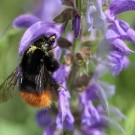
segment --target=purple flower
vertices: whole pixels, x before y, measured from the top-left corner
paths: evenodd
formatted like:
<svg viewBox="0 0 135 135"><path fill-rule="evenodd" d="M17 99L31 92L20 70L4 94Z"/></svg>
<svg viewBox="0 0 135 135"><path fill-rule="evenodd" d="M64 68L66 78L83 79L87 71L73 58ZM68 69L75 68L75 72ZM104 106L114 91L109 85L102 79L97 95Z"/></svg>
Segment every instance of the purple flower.
<svg viewBox="0 0 135 135"><path fill-rule="evenodd" d="M109 106L109 114L110 116L109 117L119 122L124 119L128 120L127 119L126 116L117 108L114 106ZM100 107L100 109L101 109L101 108Z"/></svg>
<svg viewBox="0 0 135 135"><path fill-rule="evenodd" d="M122 20L120 20L116 18L109 13L111 11L107 12L109 11L106 12L108 19L108 21L112 23L108 28L107 31L106 35L107 39L112 40L116 39L117 38L123 39L124 40L128 40L132 42L135 42L135 31L131 28L130 28L129 24Z"/></svg>
<svg viewBox="0 0 135 135"><path fill-rule="evenodd" d="M41 18L39 19L41 19L48 22L52 22L55 16L56 18L57 15L60 11L62 5L62 1L60 0L42 0L41 4L37 13L35 14Z"/></svg>
<svg viewBox="0 0 135 135"><path fill-rule="evenodd" d="M127 67L129 63L126 57L127 56L125 56L121 53L118 51L112 51L107 57L107 61L106 61L101 62L104 63L111 71L113 75L118 75L121 71Z"/></svg>
<svg viewBox="0 0 135 135"><path fill-rule="evenodd" d="M102 106L98 106L95 108L97 115L98 113L99 119L99 120L94 122L94 123L90 125L86 124L82 124L81 131L84 133L82 134L91 135L105 135L104 131L103 130L105 127L110 126L115 128L122 133L124 133L124 131L122 127L117 123L120 122L123 118L126 119L126 117L122 114L118 108L111 106L109 106L109 118L105 113L105 111Z"/></svg>
<svg viewBox="0 0 135 135"><path fill-rule="evenodd" d="M76 15L73 20L73 29L75 38L77 38L80 32L80 25L81 21L80 16Z"/></svg>
<svg viewBox="0 0 135 135"><path fill-rule="evenodd" d="M68 91L66 91L63 89L62 88L59 92L59 112L57 116L56 121L57 128L61 128L59 129L65 128L69 130L72 130L74 126L74 118L70 110L70 107L68 99L71 98L68 96L70 96Z"/></svg>
<svg viewBox="0 0 135 135"><path fill-rule="evenodd" d="M97 130L96 128L94 129L89 129L89 127L84 129L83 130L83 134L88 135L107 135L104 133L103 132L102 130Z"/></svg>
<svg viewBox="0 0 135 135"><path fill-rule="evenodd" d="M118 40L114 40L112 43L113 48L114 47L107 57L108 64L106 65L109 65L111 67L113 74L114 75L118 75L120 72L121 71L127 67L129 63L129 62L126 61L128 60L125 61L126 58L127 60L126 55L127 55L131 52L134 52L130 50L122 40L116 39Z"/></svg>
<svg viewBox="0 0 135 135"><path fill-rule="evenodd" d="M108 82L99 81L99 84L103 89L105 93L107 98L111 98L115 93L115 86L107 83Z"/></svg>
<svg viewBox="0 0 135 135"><path fill-rule="evenodd" d="M104 64L109 68L113 75L117 75L124 69L128 66L129 62L127 55L128 55L132 52L135 53L130 49L128 48L124 41L127 40L133 42L135 42L135 32L129 25L129 24L122 20L118 19L115 15L129 10L134 10L135 8L135 1L133 0L113 0L110 4L108 9L105 11L106 19L109 25L105 34L105 36L103 40L101 40L101 41L98 47L99 47L99 51L104 46L105 49L103 51L103 48L99 54L98 55L102 58L98 61L100 61L100 63Z"/></svg>
<svg viewBox="0 0 135 135"><path fill-rule="evenodd" d="M98 112L102 115L100 115L101 117L101 121L96 125L94 126L102 126L100 125L108 126L112 128L118 129L116 130L122 133L125 133L124 129L122 127L119 123L121 120L126 119L128 119L124 116L126 115L123 115L119 109L113 106L109 106L109 114L108 118L105 114L104 116L104 109L100 106L97 107Z"/></svg>
<svg viewBox="0 0 135 135"><path fill-rule="evenodd" d="M98 52L98 57L100 57L99 62L99 63L104 64L109 68L113 75L118 75L121 71L127 67L129 63L127 57L126 59L127 55L129 55L132 51L133 53L133 51L129 49L125 43L120 39L119 38L113 39L113 37L111 41L111 39L107 40L108 39L103 39L100 43L98 47L99 53ZM104 50L100 50L103 48L104 48Z"/></svg>
<svg viewBox="0 0 135 135"><path fill-rule="evenodd" d="M70 94L68 90L67 91L66 81L70 70L65 65L61 65L59 69L53 74L53 77L57 79L56 80L60 85L61 83L62 87L59 91L58 96L59 94L59 102L58 100L59 107L59 111L56 118L56 122L57 128L63 129L61 128L67 128L68 130L72 130L74 125L74 118L70 110L70 103L69 105Z"/></svg>
<svg viewBox="0 0 135 135"><path fill-rule="evenodd" d="M50 125L49 127L48 125L48 129L47 127L44 133L44 135L54 135L54 134L55 132L55 125ZM57 134L55 134L55 135L59 135Z"/></svg>
<svg viewBox="0 0 135 135"><path fill-rule="evenodd" d="M20 42L19 49L19 55L21 56L33 42L39 38L44 35L49 36L55 34L56 36L56 41L54 45L56 45L56 43L58 39L61 35L64 30L64 25L60 24L52 23L52 21L55 15L61 7L61 3L62 4L60 0L42 0L42 4L40 8L40 11L38 11L37 16L36 16L29 14L23 14L17 17L13 22L13 26L16 28L28 28L24 34ZM38 14L39 13L41 14Z"/></svg>
<svg viewBox="0 0 135 135"><path fill-rule="evenodd" d="M99 101L107 113L108 113L108 104L106 95L103 89L98 83L94 82L92 84L91 82L91 86L90 84L85 91L86 91L86 98L85 96L86 100L95 100Z"/></svg>
<svg viewBox="0 0 135 135"><path fill-rule="evenodd" d="M130 41L135 42L135 31L131 28L130 28L129 24L122 20L120 20L114 15L130 10L134 10L135 8L135 1L133 0L113 0L109 7L110 8L106 11L107 21L113 24L109 26L109 29L112 29L109 31L113 32L112 36L116 38L120 38L125 40L129 40ZM108 38L111 38L108 36L107 34ZM111 35L110 33L109 35Z"/></svg>
<svg viewBox="0 0 135 135"><path fill-rule="evenodd" d="M57 83L61 84L61 85L67 81L65 80L67 80L70 69L70 67L66 66L64 65L65 64L61 65L57 71L53 73L52 77L53 75L53 79L54 77L56 79Z"/></svg>
<svg viewBox="0 0 135 135"><path fill-rule="evenodd" d="M13 25L15 28L28 28L29 27L35 23L41 20L35 16L34 16L30 14L24 14L19 16L14 20Z"/></svg>
<svg viewBox="0 0 135 135"><path fill-rule="evenodd" d="M109 95L112 93L112 89L114 92L114 88L111 85L107 84L107 87L105 83L102 83L102 86L105 88L109 88L110 90L107 94L105 93L103 88L98 84L96 83L92 83L86 90L79 94L80 100L80 104L82 105L82 109L80 109L84 112L82 114L82 118L81 123L82 121L81 129L82 133L88 135L105 135L103 131L103 129L107 126L106 123L107 122L106 119L110 120L111 119L107 118L106 111L106 105L103 104L106 102L108 101L103 102L103 100L106 100L106 96ZM103 106L98 107L100 106L95 107L92 102L94 100L101 101L101 105ZM107 105L107 112L111 112L110 111ZM101 109L101 110L99 109L100 107ZM101 99L102 98L104 99Z"/></svg>
<svg viewBox="0 0 135 135"><path fill-rule="evenodd" d="M79 131L75 130L73 135L81 135L81 133Z"/></svg>
<svg viewBox="0 0 135 135"><path fill-rule="evenodd" d="M88 29L90 32L91 28L101 29L104 28L105 24L105 16L102 10L102 0L87 0L88 7L87 9L86 16L86 20L88 24L89 29Z"/></svg>
<svg viewBox="0 0 135 135"><path fill-rule="evenodd" d="M119 14L123 12L131 10L135 10L135 1L133 0L113 0L112 3L111 3L109 8L111 12L111 14L115 14L113 15Z"/></svg>
<svg viewBox="0 0 135 135"><path fill-rule="evenodd" d="M73 40L74 37L72 32L70 32L66 35L68 36L66 37L68 41L70 41L72 44Z"/></svg>
<svg viewBox="0 0 135 135"><path fill-rule="evenodd" d="M48 110L43 109L39 111L38 111L36 115L37 122L40 126L44 128L47 127L52 124L52 120L53 120L49 114Z"/></svg>
<svg viewBox="0 0 135 135"><path fill-rule="evenodd" d="M86 105L85 103L84 111L82 115L82 124L86 125L85 124L88 126L90 126L94 124L100 120L100 116L96 109L93 105L91 101L88 101Z"/></svg>
<svg viewBox="0 0 135 135"><path fill-rule="evenodd" d="M54 51L55 56L56 54L56 59L59 60L60 60L62 53L62 49L58 46L57 46Z"/></svg>
<svg viewBox="0 0 135 135"><path fill-rule="evenodd" d="M58 39L61 35L63 31L63 25L59 24L52 23L48 23L41 21L43 22L38 22L34 24L30 27L27 29L22 38L20 42L19 50L19 54L20 56L24 54L23 53L29 48L27 47L30 47L33 42L39 38L44 35L50 36L55 34L56 36L56 43Z"/></svg>
<svg viewBox="0 0 135 135"><path fill-rule="evenodd" d="M36 10L35 14L37 15L25 14L23 14L14 19L13 24L14 28L27 28L31 26L33 24L39 21L49 22L53 22L54 17L55 17L61 8L61 4L62 4L61 0L41 0L40 5Z"/></svg>

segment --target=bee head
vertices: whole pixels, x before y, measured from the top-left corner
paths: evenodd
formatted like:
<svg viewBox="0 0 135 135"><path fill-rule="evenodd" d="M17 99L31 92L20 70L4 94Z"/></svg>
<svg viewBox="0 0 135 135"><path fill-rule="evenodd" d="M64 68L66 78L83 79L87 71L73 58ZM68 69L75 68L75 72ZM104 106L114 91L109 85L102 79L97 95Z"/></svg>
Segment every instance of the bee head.
<svg viewBox="0 0 135 135"><path fill-rule="evenodd" d="M45 47L49 50L51 50L53 45L54 44L56 39L56 35L50 35L52 36L48 37L48 39L45 45Z"/></svg>
<svg viewBox="0 0 135 135"><path fill-rule="evenodd" d="M34 46L36 46L38 48L42 48L44 50L48 50L48 51L53 49L53 44L54 44L56 39L56 35L52 35L48 37L47 36L43 36L38 39L34 42Z"/></svg>
<svg viewBox="0 0 135 135"><path fill-rule="evenodd" d="M34 42L34 46L41 48L44 44L45 45L48 40L48 37L47 36L43 36L41 37Z"/></svg>

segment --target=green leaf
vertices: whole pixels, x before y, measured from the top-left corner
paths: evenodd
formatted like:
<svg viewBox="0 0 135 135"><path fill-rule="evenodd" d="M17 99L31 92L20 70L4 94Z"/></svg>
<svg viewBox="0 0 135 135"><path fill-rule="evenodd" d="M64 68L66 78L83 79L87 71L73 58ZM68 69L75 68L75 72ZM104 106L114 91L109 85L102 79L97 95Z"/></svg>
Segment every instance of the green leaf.
<svg viewBox="0 0 135 135"><path fill-rule="evenodd" d="M7 41L7 37L4 37L0 38L0 55L2 50L3 51L6 46L6 45L8 42Z"/></svg>
<svg viewBox="0 0 135 135"><path fill-rule="evenodd" d="M125 123L126 133L126 135L134 135L135 133L135 106L134 106L129 110L128 115L128 119Z"/></svg>
<svg viewBox="0 0 135 135"><path fill-rule="evenodd" d="M53 20L56 22L61 23L68 22L71 18L72 20L73 14L73 10L75 9L69 8L67 9L66 9L59 15Z"/></svg>
<svg viewBox="0 0 135 135"><path fill-rule="evenodd" d="M58 40L58 45L62 48L68 48L72 46L72 43L66 39L62 37Z"/></svg>
<svg viewBox="0 0 135 135"><path fill-rule="evenodd" d="M72 0L64 0L63 3L65 5L69 6L74 7L74 1Z"/></svg>
<svg viewBox="0 0 135 135"><path fill-rule="evenodd" d="M76 15L80 16L80 11L76 9L71 8L67 8L69 9L66 9L59 15L55 18L54 19L55 22L60 23L69 22L67 21L74 19L72 18L76 16Z"/></svg>

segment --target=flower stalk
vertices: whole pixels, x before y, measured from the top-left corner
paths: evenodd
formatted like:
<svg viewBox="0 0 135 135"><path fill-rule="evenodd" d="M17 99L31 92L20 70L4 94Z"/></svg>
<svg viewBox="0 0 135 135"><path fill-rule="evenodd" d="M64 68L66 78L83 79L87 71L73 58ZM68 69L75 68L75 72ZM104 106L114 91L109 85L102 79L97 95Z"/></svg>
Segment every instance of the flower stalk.
<svg viewBox="0 0 135 135"><path fill-rule="evenodd" d="M80 10L81 11L82 10L83 0L76 0L76 8Z"/></svg>

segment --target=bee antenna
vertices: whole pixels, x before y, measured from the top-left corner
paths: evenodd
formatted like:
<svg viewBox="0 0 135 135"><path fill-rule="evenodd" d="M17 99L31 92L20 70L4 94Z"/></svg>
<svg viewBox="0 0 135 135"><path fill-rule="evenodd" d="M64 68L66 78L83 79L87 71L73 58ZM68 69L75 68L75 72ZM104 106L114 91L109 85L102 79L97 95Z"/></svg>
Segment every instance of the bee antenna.
<svg viewBox="0 0 135 135"><path fill-rule="evenodd" d="M57 43L55 46L49 49L48 50L48 51L53 50L57 47Z"/></svg>
<svg viewBox="0 0 135 135"><path fill-rule="evenodd" d="M51 50L55 49L58 45L57 44L53 47L52 48Z"/></svg>

